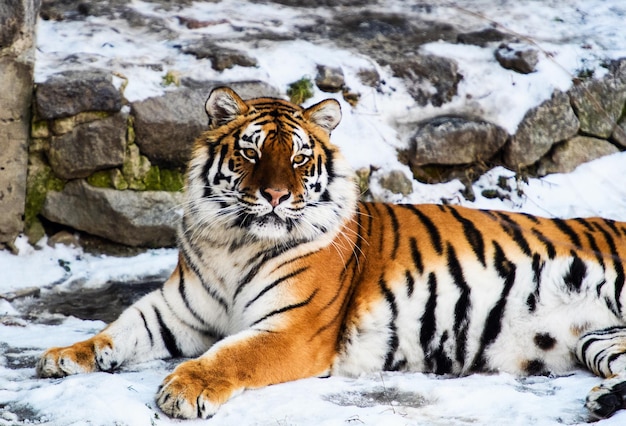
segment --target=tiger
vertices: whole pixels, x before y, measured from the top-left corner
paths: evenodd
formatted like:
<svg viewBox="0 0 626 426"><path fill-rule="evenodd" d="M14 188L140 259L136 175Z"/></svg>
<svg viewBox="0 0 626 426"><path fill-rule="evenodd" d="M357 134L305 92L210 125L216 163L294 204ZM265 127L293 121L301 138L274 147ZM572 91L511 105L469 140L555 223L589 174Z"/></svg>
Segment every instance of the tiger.
<svg viewBox="0 0 626 426"><path fill-rule="evenodd" d="M625 294L626 223L597 217L562 219L444 204L393 204L361 201L354 172L330 137L342 117L340 102L330 98L305 108L281 99L266 97L244 100L228 86L213 89L205 104L209 128L195 140L186 173L185 198L179 226L178 263L162 287L142 297L103 330L85 341L44 351L36 365L36 374L43 379L99 371L110 372L123 365L167 358L183 358L156 390L156 404L167 415L178 419L209 418L232 397L245 390L312 377L351 376L380 371L411 371L453 376L504 372L520 375L560 375L582 367L603 378L589 393L585 403L591 417L607 418L626 405L626 298Z"/></svg>

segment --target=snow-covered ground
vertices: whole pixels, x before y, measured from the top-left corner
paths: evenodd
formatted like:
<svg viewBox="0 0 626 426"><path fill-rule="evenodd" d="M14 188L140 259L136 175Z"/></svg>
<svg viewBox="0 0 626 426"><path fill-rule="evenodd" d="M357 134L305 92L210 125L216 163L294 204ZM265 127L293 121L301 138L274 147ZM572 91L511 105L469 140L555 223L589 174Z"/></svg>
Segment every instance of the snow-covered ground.
<svg viewBox="0 0 626 426"><path fill-rule="evenodd" d="M550 96L553 89L568 89L572 74L583 67L603 74L602 61L626 56L626 5L614 0L520 1L456 0L454 6L432 7L430 18L443 19L467 29L483 28L487 17L503 25L505 29L528 37L544 50L536 74L522 75L496 68L492 54L482 48L433 42L422 49L457 59L465 77L459 85L459 96L443 108L418 108L397 80L367 58L336 48L299 41L251 45L233 40L233 47L244 48L259 61L259 68L233 68L218 76L206 61L196 61L172 48L173 43L120 23L93 18L81 23L40 21L36 77L41 82L51 73L75 65L63 60L74 52L90 52L92 66L110 69L129 78L125 96L130 100L142 99L168 90L160 85L164 72L171 71L195 78L236 80L258 78L281 88L305 75L314 76L316 62L343 67L348 86L363 95L355 110L341 99L345 117L333 136L355 168L374 165L382 172L394 169L410 173L396 158L394 150L405 142L393 125L420 117L469 108L481 110L487 118L513 132L526 110ZM245 392L225 404L210 422L184 422L168 419L154 406L153 393L174 363L159 361L127 367L117 374L101 373L57 379L38 380L34 375L34 362L43 349L90 337L106 324L50 314L37 321L22 311L24 304L0 299L0 425L31 424L60 425L159 425L182 424L251 425L527 425L582 424L588 420L583 404L587 392L601 380L581 370L568 376L519 378L502 374L449 378L420 374L383 373L355 378L308 379ZM374 187L377 194L395 202L439 202L443 199L470 206L511 210L556 217L601 216L626 221L626 151L585 164L573 172L517 183L514 173L500 167L489 172L475 184L476 202L464 201L461 182L433 185L414 184L414 194L404 199ZM166 276L176 263L176 250L155 250L130 258L95 256L73 247L40 245L33 249L23 238L18 240L19 256L0 251L0 295L28 287L41 287L43 294L64 289L95 288L111 281L130 281ZM301 9L234 1L195 3L175 14L202 20L271 28L280 21L284 31L311 18ZM393 90L378 92L361 84L355 74L362 68L376 68ZM501 175L513 189L504 199L486 199L480 193L485 189L497 189ZM626 424L626 411L598 423L603 426ZM152 4L135 2L136 9L159 16L166 15ZM172 16L169 20L182 39L195 37ZM218 34L233 30L229 24L219 23L201 31ZM405 1L387 1L384 9L402 11ZM161 73L145 65L156 63L165 64ZM317 91L312 103L329 95ZM467 93L474 93L472 106L467 104Z"/></svg>

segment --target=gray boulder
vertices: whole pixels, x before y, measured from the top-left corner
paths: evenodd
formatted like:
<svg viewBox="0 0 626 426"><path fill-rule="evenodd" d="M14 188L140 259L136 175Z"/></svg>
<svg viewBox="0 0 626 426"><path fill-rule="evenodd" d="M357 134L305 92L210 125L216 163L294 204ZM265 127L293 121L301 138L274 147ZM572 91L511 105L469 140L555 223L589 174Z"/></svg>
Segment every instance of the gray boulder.
<svg viewBox="0 0 626 426"><path fill-rule="evenodd" d="M97 170L121 166L123 164L126 144L126 130L127 114L118 113L101 120L97 120L75 126L71 131L61 136L52 137L47 152L49 162L56 175L65 179L70 179L87 177Z"/></svg>
<svg viewBox="0 0 626 426"><path fill-rule="evenodd" d="M409 151L409 163L413 166L432 164L443 164L448 165L467 164L479 161L485 161L493 157L502 147L506 143L508 135L505 130L494 124L478 119L456 116L441 116L420 125L415 132L411 139Z"/></svg>
<svg viewBox="0 0 626 426"><path fill-rule="evenodd" d="M517 131L505 149L504 158L506 165L513 170L533 164L546 154L555 143L566 140L577 134L579 127L579 122L570 105L568 96L564 92L556 91L551 98L540 105L528 111L518 126Z"/></svg>
<svg viewBox="0 0 626 426"><path fill-rule="evenodd" d="M173 167L181 167L185 166L190 156L194 140L207 128L207 117L204 111L204 104L207 94L184 88L178 90L165 93L165 95L146 99L131 104L131 113L134 117L135 142L139 147L143 155L147 156L152 163L160 166Z"/></svg>
<svg viewBox="0 0 626 426"><path fill-rule="evenodd" d="M576 136L576 137L555 146L549 155L542 158L539 163L537 174L541 176L552 173L567 173L572 171L577 167L582 164L604 156L619 152L618 148L606 140L583 136Z"/></svg>
<svg viewBox="0 0 626 426"><path fill-rule="evenodd" d="M574 86L569 92L571 103L580 122L580 130L587 134L602 138L607 138L611 136L622 113L626 102L626 81L609 73L605 78L598 80L593 79L585 81Z"/></svg>
<svg viewBox="0 0 626 426"><path fill-rule="evenodd" d="M183 204L183 194L157 191L121 191L93 187L80 179L67 183L62 192L49 191L46 197L42 212L43 216L50 221L64 225L129 246L155 247L174 246L176 241L176 228L180 217L176 210Z"/></svg>
<svg viewBox="0 0 626 426"><path fill-rule="evenodd" d="M538 62L538 51L535 49L525 45L507 44L501 44L495 52L495 58L502 67L508 69L524 74L533 73Z"/></svg>
<svg viewBox="0 0 626 426"><path fill-rule="evenodd" d="M55 74L46 81L37 85L35 96L35 105L37 113L40 119L51 119L67 117L83 112L92 111L119 112L122 106L122 96L120 92L113 84L112 77L109 72L97 70L72 70Z"/></svg>
<svg viewBox="0 0 626 426"><path fill-rule="evenodd" d="M344 73L340 67L334 67L323 65L317 65L317 74L315 80L316 85L321 91L333 93L341 91L345 84Z"/></svg>

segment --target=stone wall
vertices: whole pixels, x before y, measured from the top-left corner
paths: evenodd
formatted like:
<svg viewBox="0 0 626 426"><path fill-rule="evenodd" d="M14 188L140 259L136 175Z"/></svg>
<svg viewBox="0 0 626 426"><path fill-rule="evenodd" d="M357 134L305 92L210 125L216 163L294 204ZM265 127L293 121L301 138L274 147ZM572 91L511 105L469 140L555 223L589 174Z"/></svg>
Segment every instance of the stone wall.
<svg viewBox="0 0 626 426"><path fill-rule="evenodd" d="M207 126L207 119L202 107L211 88L221 83L177 87L161 96L130 103L124 97L124 84L115 84L115 76L105 71L70 71L52 75L48 80L37 85L33 101L32 140L29 151L26 232L32 242L44 236L44 223L54 223L129 246L153 247L174 246L176 239L176 227L181 207L185 168L193 142ZM236 82L229 84L244 97L279 95L276 90L261 82Z"/></svg>
<svg viewBox="0 0 626 426"><path fill-rule="evenodd" d="M36 18L40 5L39 0L10 0L0 3L0 72L2 76L0 80L0 150L0 213L0 243L12 243L17 235L23 230L23 220L25 200L27 150L29 135L30 107L33 82L35 25Z"/></svg>
<svg viewBox="0 0 626 426"><path fill-rule="evenodd" d="M574 85L567 93L555 91L550 99L528 111L520 123L515 134L509 135L495 124L484 121L480 117L458 116L440 116L417 124L410 141L410 147L402 156L418 180L429 183L442 182L455 178L468 179L476 178L489 167L500 165L529 176L542 176L552 173L564 173L572 171L582 163L626 149L626 58L606 64L609 72L601 79L576 80Z"/></svg>

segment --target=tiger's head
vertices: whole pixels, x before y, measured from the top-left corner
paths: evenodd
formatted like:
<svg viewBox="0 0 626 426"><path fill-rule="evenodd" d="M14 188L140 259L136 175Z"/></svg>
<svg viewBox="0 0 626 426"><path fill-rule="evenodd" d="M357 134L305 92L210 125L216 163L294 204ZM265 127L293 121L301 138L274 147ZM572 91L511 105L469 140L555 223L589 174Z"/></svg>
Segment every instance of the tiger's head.
<svg viewBox="0 0 626 426"><path fill-rule="evenodd" d="M188 199L184 219L195 222L195 232L214 238L244 238L276 244L298 241L310 241L323 234L334 234L356 209L357 190L352 171L335 146L330 143L330 134L342 118L338 101L328 99L306 109L280 99L260 98L244 101L230 88L217 88L212 91L205 105L209 120L209 129L197 139L189 166L187 189Z"/></svg>

